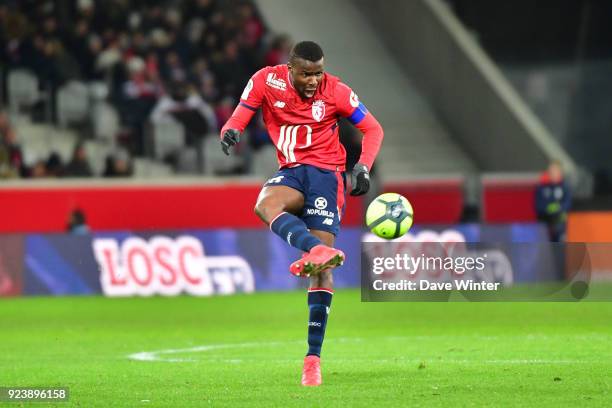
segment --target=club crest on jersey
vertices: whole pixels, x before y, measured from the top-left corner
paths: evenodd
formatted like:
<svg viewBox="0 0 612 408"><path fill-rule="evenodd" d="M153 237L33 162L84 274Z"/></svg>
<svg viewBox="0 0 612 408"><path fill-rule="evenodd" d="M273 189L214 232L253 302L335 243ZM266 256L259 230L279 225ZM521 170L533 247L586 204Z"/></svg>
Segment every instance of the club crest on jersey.
<svg viewBox="0 0 612 408"><path fill-rule="evenodd" d="M325 115L325 105L324 101L320 100L315 100L312 105L312 115L314 119L318 122L322 120Z"/></svg>

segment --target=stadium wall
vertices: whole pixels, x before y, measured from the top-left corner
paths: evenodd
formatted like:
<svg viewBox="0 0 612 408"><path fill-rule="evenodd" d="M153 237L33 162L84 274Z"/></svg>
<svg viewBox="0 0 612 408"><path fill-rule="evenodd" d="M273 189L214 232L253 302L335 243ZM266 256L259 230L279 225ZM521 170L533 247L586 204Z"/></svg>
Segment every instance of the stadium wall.
<svg viewBox="0 0 612 408"><path fill-rule="evenodd" d="M0 233L18 233L65 232L69 213L79 207L86 215L88 224L93 231L100 231L128 229L137 231L190 228L266 228L252 211L262 185L261 181L198 182L190 183L180 182L150 182L134 181L75 182L8 183L0 187L0 213L5 215L0 227ZM383 190L396 192L409 196L417 215L415 222L426 224L451 224L459 222L463 205L463 185L459 179L439 180L428 179L426 183L419 181L396 183L384 186ZM347 195L347 206L342 222L343 226L362 226L365 198Z"/></svg>

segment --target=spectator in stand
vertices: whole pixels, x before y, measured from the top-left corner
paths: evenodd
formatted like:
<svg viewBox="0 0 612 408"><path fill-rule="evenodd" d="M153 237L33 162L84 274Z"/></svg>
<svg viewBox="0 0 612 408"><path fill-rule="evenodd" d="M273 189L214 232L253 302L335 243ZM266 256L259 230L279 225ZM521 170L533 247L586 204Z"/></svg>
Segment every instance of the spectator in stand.
<svg viewBox="0 0 612 408"><path fill-rule="evenodd" d="M107 156L105 162L106 162L105 169L103 175L105 177L113 178L118 177L129 177L133 175L133 170L131 161L128 153L124 150L120 150Z"/></svg>
<svg viewBox="0 0 612 408"><path fill-rule="evenodd" d="M240 20L240 25L242 28L241 37L242 35L242 43L247 47L254 49L259 47L263 35L265 31L264 26L254 7L251 3L246 2L241 4L238 11Z"/></svg>
<svg viewBox="0 0 612 408"><path fill-rule="evenodd" d="M5 146L0 145L0 179L18 178L19 174L15 168L11 165L10 161L10 157L8 152Z"/></svg>
<svg viewBox="0 0 612 408"><path fill-rule="evenodd" d="M200 169L204 168L203 158L200 147L203 139L207 134L213 134L218 130L217 123L213 109L201 97L190 84L181 81L172 83L170 87L170 93L161 97L151 115L151 121L155 124L166 122L175 122L183 125L184 133L184 143L188 146L195 146L198 154L198 160ZM173 152L165 161L175 165L178 164L177 159L177 152Z"/></svg>
<svg viewBox="0 0 612 408"><path fill-rule="evenodd" d="M247 82L250 77L250 66L242 54L237 42L233 39L225 43L223 57L220 63L216 67L215 72L222 94L232 96L238 99L243 89L243 84Z"/></svg>
<svg viewBox="0 0 612 408"><path fill-rule="evenodd" d="M32 178L43 178L47 177L46 164L46 160L44 159L38 159L31 168L29 172L29 177Z"/></svg>
<svg viewBox="0 0 612 408"><path fill-rule="evenodd" d="M563 242L565 239L567 214L571 206L571 194L569 186L564 177L561 161L553 160L549 165L548 169L541 175L539 184L536 188L535 197L535 208L538 220L546 224L548 229L550 242Z"/></svg>
<svg viewBox="0 0 612 408"><path fill-rule="evenodd" d="M0 51L0 59L7 62L11 65L16 66L23 66L27 64L28 54L31 53L32 43L28 38L27 34L29 29L27 17L22 13L16 10L10 10L7 5L2 4L0 7L0 44L2 48Z"/></svg>
<svg viewBox="0 0 612 408"><path fill-rule="evenodd" d="M201 99L213 110L224 116L225 102L230 98L237 100L250 74L258 69L264 61L268 64L284 63L290 40L284 35L274 41L270 50L265 48L266 29L254 3L249 0L172 0L168 1L76 0L59 6L57 2L16 1L0 2L0 59L8 64L8 69L23 67L31 69L39 78L41 87L53 97L56 89L69 79L78 78L85 81L105 81L108 85L110 101L118 110L126 143L135 155L145 154L143 124L163 92L165 85L179 81L193 84ZM45 120L46 111L42 101L33 112ZM42 165L37 165L32 174L43 177Z"/></svg>
<svg viewBox="0 0 612 408"><path fill-rule="evenodd" d="M89 177L93 176L90 164L88 160L86 150L83 142L78 142L74 147L72 157L65 169L64 174L65 177Z"/></svg>
<svg viewBox="0 0 612 408"><path fill-rule="evenodd" d="M57 178L64 176L64 167L60 154L52 150L47 160L45 165L46 171L45 173L47 177Z"/></svg>
<svg viewBox="0 0 612 408"><path fill-rule="evenodd" d="M275 37L272 42L270 48L266 54L264 60L264 65L274 66L275 65L284 64L288 62L289 54L292 47L292 42L290 36L282 34Z"/></svg>
<svg viewBox="0 0 612 408"><path fill-rule="evenodd" d="M184 2L184 11L183 15L187 16L191 16L205 21L210 21L212 16L217 10L217 2L214 0L188 0Z"/></svg>
<svg viewBox="0 0 612 408"><path fill-rule="evenodd" d="M103 77L113 77L113 74L122 61L122 53L118 42L111 39L105 48L102 49L104 42L103 37L97 35L89 39L93 42L93 45L90 41L90 49L93 55L97 55L95 66L95 72L101 73Z"/></svg>
<svg viewBox="0 0 612 408"><path fill-rule="evenodd" d="M180 58L178 53L174 51L171 51L166 54L163 68L161 73L162 75L162 79L168 83L173 82L184 82L187 78L187 71L182 62Z"/></svg>
<svg viewBox="0 0 612 408"><path fill-rule="evenodd" d="M207 60L202 57L197 59L193 66L190 78L193 83L197 84L199 92L207 103L213 103L217 101L218 93L215 84L214 74L209 68Z"/></svg>
<svg viewBox="0 0 612 408"><path fill-rule="evenodd" d="M234 97L229 96L225 96L217 105L215 109L215 116L218 123L226 123L229 119L233 112L236 105Z"/></svg>
<svg viewBox="0 0 612 408"><path fill-rule="evenodd" d="M71 54L65 50L64 39L68 37L64 32L60 31L56 18L52 16L45 16L38 32L37 44L37 51L40 52L41 65L31 67L38 76L43 86L48 89L53 91L67 80L80 77L80 68L79 64Z"/></svg>
<svg viewBox="0 0 612 408"><path fill-rule="evenodd" d="M132 57L128 63L129 79L123 84L123 109L121 112L123 116L123 121L130 130L130 144L129 148L133 155L142 155L145 153L144 134L144 124L155 104L161 92L161 88L160 84L154 80L146 69L144 61L139 57Z"/></svg>
<svg viewBox="0 0 612 408"><path fill-rule="evenodd" d="M17 141L17 135L15 130L10 123L8 116L5 111L0 111L0 178L12 178L25 175L26 171L23 159L23 154L20 146Z"/></svg>
<svg viewBox="0 0 612 408"><path fill-rule="evenodd" d="M173 121L181 123L186 127L186 131L197 136L203 136L208 133L214 133L218 130L217 121L213 110L194 89L194 87L183 81L172 82L169 88L169 93L161 97L157 103L151 115L151 121L156 122Z"/></svg>
<svg viewBox="0 0 612 408"><path fill-rule="evenodd" d="M70 213L67 226L67 232L74 235L86 235L90 234L90 229L87 223L85 213L79 209L75 209Z"/></svg>

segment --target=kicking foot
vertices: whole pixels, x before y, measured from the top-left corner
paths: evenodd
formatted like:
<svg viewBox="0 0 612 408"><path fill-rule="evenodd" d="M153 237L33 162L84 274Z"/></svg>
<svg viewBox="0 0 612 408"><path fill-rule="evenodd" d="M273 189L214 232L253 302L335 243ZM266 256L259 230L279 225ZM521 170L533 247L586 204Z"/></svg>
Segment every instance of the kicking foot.
<svg viewBox="0 0 612 408"><path fill-rule="evenodd" d="M322 381L321 371L320 366L320 357L314 355L310 355L305 357L304 362L302 378L301 383L304 386L317 386L321 385Z"/></svg>
<svg viewBox="0 0 612 408"><path fill-rule="evenodd" d="M344 253L337 249L320 244L312 248L309 252L304 254L301 259L294 262L290 265L290 271L294 276L305 277L316 275L322 271L329 268L333 268L343 264L345 257Z"/></svg>

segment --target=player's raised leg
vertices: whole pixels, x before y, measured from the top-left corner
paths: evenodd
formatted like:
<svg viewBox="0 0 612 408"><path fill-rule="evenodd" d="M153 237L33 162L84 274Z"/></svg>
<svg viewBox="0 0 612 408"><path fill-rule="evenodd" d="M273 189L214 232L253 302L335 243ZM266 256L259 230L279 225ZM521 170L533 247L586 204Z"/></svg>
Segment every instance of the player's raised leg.
<svg viewBox="0 0 612 408"><path fill-rule="evenodd" d="M344 261L345 257L344 253L328 244L321 236L317 235L314 231L319 231L330 237L329 241L333 244L333 240L339 230L340 221L344 207L344 179L341 172L321 169L310 166L301 166L305 175L307 190L306 188L304 207L301 218L314 235L324 243L314 247L300 259L292 263L290 270L294 275L303 276L310 276L318 274L323 270L341 265Z"/></svg>
<svg viewBox="0 0 612 408"><path fill-rule="evenodd" d="M323 270L317 275L310 277L310 286L308 290L308 303L309 311L308 334L308 350L304 362L302 377L302 385L307 386L317 386L322 383L322 379L320 361L320 357L333 295L333 283L332 268L328 268ZM326 245L332 247L334 243L334 235L326 231L312 230L312 234L316 236Z"/></svg>
<svg viewBox="0 0 612 408"><path fill-rule="evenodd" d="M303 221L295 215L300 213L304 204L304 196L300 191L291 187L283 185L277 185L275 186L264 186L259 195L255 209L256 213L262 221L269 225L270 229L290 245L303 251L308 252L314 247L322 243L318 238L311 234Z"/></svg>
<svg viewBox="0 0 612 408"><path fill-rule="evenodd" d="M255 209L256 214L269 226L271 230L292 246L305 252L304 257L291 265L290 269L291 273L297 276L308 276L323 269L341 264L344 260L344 254L340 251L322 244L321 240L311 233L304 222L294 214L301 213L304 203L304 195L298 190L285 185L265 185L260 194Z"/></svg>

